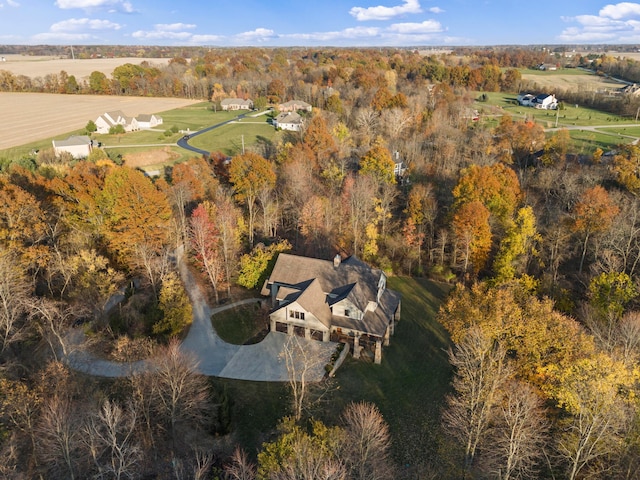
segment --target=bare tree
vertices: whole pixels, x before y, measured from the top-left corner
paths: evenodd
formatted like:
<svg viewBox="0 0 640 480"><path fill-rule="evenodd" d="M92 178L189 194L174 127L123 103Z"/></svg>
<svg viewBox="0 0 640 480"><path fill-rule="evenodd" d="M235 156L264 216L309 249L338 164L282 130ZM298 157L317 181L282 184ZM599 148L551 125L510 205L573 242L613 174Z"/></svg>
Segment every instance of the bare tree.
<svg viewBox="0 0 640 480"><path fill-rule="evenodd" d="M229 464L225 466L225 472L227 480L254 480L256 477L256 467L254 463L250 462L246 453L246 452L238 447L236 447L232 456Z"/></svg>
<svg viewBox="0 0 640 480"><path fill-rule="evenodd" d="M142 452L134 437L136 423L135 410L131 409L124 410L113 402L106 400L103 404L101 409L87 419L84 429L86 435L84 439L91 458L97 471L97 478L108 478L117 480L137 478Z"/></svg>
<svg viewBox="0 0 640 480"><path fill-rule="evenodd" d="M622 361L627 365L631 366L637 360L640 355L640 312L636 311L632 311L624 315L617 328L617 344L619 345Z"/></svg>
<svg viewBox="0 0 640 480"><path fill-rule="evenodd" d="M54 358L57 360L60 350L64 358L68 354L66 341L64 335L67 328L72 324L74 320L83 316L86 312L79 306L67 305L49 300L45 298L31 298L29 304L30 318L36 321L35 323L40 333L50 346Z"/></svg>
<svg viewBox="0 0 640 480"><path fill-rule="evenodd" d="M0 353L4 352L9 344L20 339L25 327L23 323L25 317L29 295L31 289L26 279L18 265L16 258L7 250L0 249Z"/></svg>
<svg viewBox="0 0 640 480"><path fill-rule="evenodd" d="M530 386L521 382L513 381L505 385L503 399L497 410L495 421L485 452L490 466L496 477L502 480L529 478L538 478L536 467L543 454L548 428L542 408L542 401Z"/></svg>
<svg viewBox="0 0 640 480"><path fill-rule="evenodd" d="M73 407L70 399L63 395L54 395L43 405L43 412L38 430L40 457L49 469L49 478L66 478L72 480L76 478L77 470L78 452L80 444L80 427L81 417Z"/></svg>
<svg viewBox="0 0 640 480"><path fill-rule="evenodd" d="M345 460L350 470L350 478L362 480L378 480L394 478L389 459L389 452L391 441L388 426L377 407L374 404L363 402L349 404L343 414L342 419L345 427L344 452Z"/></svg>
<svg viewBox="0 0 640 480"><path fill-rule="evenodd" d="M443 414L444 425L451 434L461 442L464 448L464 467L467 471L472 465L479 446L486 434L496 406L501 388L510 375L509 369L505 363L506 350L486 335L477 327L471 327L466 337L449 352L449 361L456 370L453 382L455 393L446 397L446 408Z"/></svg>
<svg viewBox="0 0 640 480"><path fill-rule="evenodd" d="M296 422L301 419L303 410L307 403L309 386L309 376L319 368L323 367L316 354L303 344L298 336L292 335L287 338L281 355L284 359L288 374L288 381L291 389L292 399L292 407Z"/></svg>
<svg viewBox="0 0 640 480"><path fill-rule="evenodd" d="M142 243L135 245L134 250L135 252L134 259L137 269L142 272L152 288L155 297L158 298L160 286L164 278L171 269L171 257L170 250L165 246L159 250L151 245Z"/></svg>
<svg viewBox="0 0 640 480"><path fill-rule="evenodd" d="M155 373L154 389L156 396L156 407L159 413L169 424L174 442L176 438L176 427L179 422L192 421L201 422L204 418L209 405L209 396L208 385L205 377L197 373L197 362L191 357L181 351L179 341L175 339L170 342L166 348L155 357L154 361Z"/></svg>
<svg viewBox="0 0 640 480"><path fill-rule="evenodd" d="M206 480L209 476L210 471L214 461L214 456L212 451L196 448L194 451L194 457L192 466L193 472L193 480Z"/></svg>

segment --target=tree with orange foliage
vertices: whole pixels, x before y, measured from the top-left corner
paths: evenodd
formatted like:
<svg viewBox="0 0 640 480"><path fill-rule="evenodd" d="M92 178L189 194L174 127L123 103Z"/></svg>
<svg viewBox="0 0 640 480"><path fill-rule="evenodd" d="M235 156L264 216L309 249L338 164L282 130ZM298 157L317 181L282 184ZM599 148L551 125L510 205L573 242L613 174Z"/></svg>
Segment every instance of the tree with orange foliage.
<svg viewBox="0 0 640 480"><path fill-rule="evenodd" d="M314 115L310 121L304 135L304 142L314 152L318 166L324 170L333 156L337 153L338 149L334 139L329 130L323 116L319 115Z"/></svg>
<svg viewBox="0 0 640 480"><path fill-rule="evenodd" d="M260 191L266 188L272 188L275 186L276 176L273 165L267 160L261 156L252 152L233 157L229 171L230 178L237 200L247 206L248 212L248 232L250 245L253 246L254 236L254 227L257 214L256 204Z"/></svg>
<svg viewBox="0 0 640 480"><path fill-rule="evenodd" d="M583 237L581 259L579 269L579 273L581 273L586 255L589 239L595 234L606 232L610 227L615 216L619 213L620 209L613 201L606 190L601 186L598 185L585 191L576 204L573 210L573 222L571 226L572 230Z"/></svg>
<svg viewBox="0 0 640 480"><path fill-rule="evenodd" d="M105 178L104 188L100 194L98 202L104 215L103 231L110 248L122 262L130 264L135 260L136 248L142 245L155 252L159 252L169 243L172 230L171 226L172 212L166 196L155 187L149 178L139 171L126 167L114 167Z"/></svg>
<svg viewBox="0 0 640 480"><path fill-rule="evenodd" d="M457 185L453 188L454 204L454 209L458 209L463 205L477 200L503 223L512 217L522 197L519 181L514 171L502 163L498 163L489 166L483 166L473 165L462 171Z"/></svg>
<svg viewBox="0 0 640 480"><path fill-rule="evenodd" d="M456 243L456 250L460 251L462 258L462 270L466 273L469 268L469 264L473 265L474 272L477 274L484 266L488 258L491 248L491 230L489 224L490 211L479 201L475 200L461 206L454 215L452 222L452 227Z"/></svg>

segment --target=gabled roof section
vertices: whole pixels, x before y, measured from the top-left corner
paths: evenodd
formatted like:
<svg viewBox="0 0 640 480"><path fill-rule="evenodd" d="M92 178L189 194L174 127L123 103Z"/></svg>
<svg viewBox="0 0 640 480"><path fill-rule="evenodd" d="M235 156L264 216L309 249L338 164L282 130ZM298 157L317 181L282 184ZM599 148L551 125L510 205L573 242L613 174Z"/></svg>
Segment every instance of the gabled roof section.
<svg viewBox="0 0 640 480"><path fill-rule="evenodd" d="M91 140L88 136L85 135L81 136L71 136L64 140L53 140L53 146L56 147L82 146L91 144Z"/></svg>
<svg viewBox="0 0 640 480"><path fill-rule="evenodd" d="M348 262L343 262L336 268L331 261L280 253L267 283L277 283L283 285L294 286L317 278L324 293L326 294L351 284L358 284L359 293L363 297L360 301L366 306L367 301L376 301L378 280L381 274L380 270L370 268L360 261L353 257Z"/></svg>
<svg viewBox="0 0 640 480"><path fill-rule="evenodd" d="M329 328L331 325L332 313L326 299L326 296L322 289L319 280L315 279L298 297L295 301L306 310L313 313L323 324Z"/></svg>

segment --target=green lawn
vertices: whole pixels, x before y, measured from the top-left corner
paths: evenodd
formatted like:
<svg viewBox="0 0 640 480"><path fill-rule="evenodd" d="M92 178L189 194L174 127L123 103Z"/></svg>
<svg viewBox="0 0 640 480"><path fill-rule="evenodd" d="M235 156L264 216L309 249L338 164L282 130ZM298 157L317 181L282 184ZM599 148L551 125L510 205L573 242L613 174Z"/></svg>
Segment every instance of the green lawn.
<svg viewBox="0 0 640 480"><path fill-rule="evenodd" d="M321 404L314 410L313 415L328 424L336 424L338 415L350 401L369 401L377 404L390 426L394 441L393 454L396 461L408 469L438 455L443 444L440 432L440 408L445 394L450 391L451 370L447 360L448 337L444 329L435 319L436 312L449 289L448 285L406 277L390 277L387 286L402 293L402 317L391 340L391 345L384 348L382 365L378 365L349 357L330 382L332 388ZM265 440L272 439L269 435L281 417L288 413L288 388L281 384L236 381L216 379L215 384L220 388L227 388L234 404L232 418L238 441L253 455Z"/></svg>
<svg viewBox="0 0 640 480"><path fill-rule="evenodd" d="M246 118L239 122L223 126L201 135L194 137L189 143L195 147L210 151L220 151L227 155L232 156L242 152L243 140L245 148L252 146L260 142L272 143L277 134L273 126L267 123L265 115L255 118Z"/></svg>
<svg viewBox="0 0 640 480"><path fill-rule="evenodd" d="M212 316L212 324L215 330L224 341L233 344L240 345L245 344L267 327L266 321L260 315L261 311L257 304L243 305L216 314Z"/></svg>
<svg viewBox="0 0 640 480"><path fill-rule="evenodd" d="M573 125L585 126L604 125L611 125L635 123L635 119L627 118L588 108L566 103L563 110L545 110L517 105L517 95L498 92L474 92L474 98L479 99L483 93L486 97L486 102L476 101L473 106L483 114L509 114L516 118L524 118L533 119L544 127L549 128L555 127L557 117L559 127Z"/></svg>
<svg viewBox="0 0 640 480"><path fill-rule="evenodd" d="M570 130L569 134L573 142L575 152L583 154L584 153L592 153L597 148L599 148L606 152L616 147L620 144L630 143L633 139L618 136L618 135L605 133L581 130Z"/></svg>

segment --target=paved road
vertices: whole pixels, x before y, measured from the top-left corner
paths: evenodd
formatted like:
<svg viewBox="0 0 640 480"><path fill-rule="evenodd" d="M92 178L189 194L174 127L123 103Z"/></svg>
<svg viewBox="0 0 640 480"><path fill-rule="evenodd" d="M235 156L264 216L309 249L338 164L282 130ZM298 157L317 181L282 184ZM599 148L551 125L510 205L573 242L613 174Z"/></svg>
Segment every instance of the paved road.
<svg viewBox="0 0 640 480"><path fill-rule="evenodd" d="M189 145L188 141L192 138L215 129L233 122L238 121L245 117L247 113L243 113L234 118L211 126L185 136L178 140L177 145L182 148L189 150L202 155L209 155L211 152Z"/></svg>
<svg viewBox="0 0 640 480"><path fill-rule="evenodd" d="M217 335L211 324L211 315L239 305L257 302L260 299L248 299L213 309L209 305L184 261L179 261L179 269L192 303L193 321L187 336L180 346L183 351L192 355L198 360L198 371L205 375L234 379L258 381L288 381L289 375L282 354L288 335L271 331L262 342L254 345L232 345L225 342ZM67 337L67 354L65 359L72 368L91 375L107 377L123 377L152 368L151 362L145 360L131 363L123 363L99 359L84 349L85 339L81 329L74 329ZM325 343L297 338L308 353L312 352L315 359L315 367L306 373L306 380L313 382L320 381L325 375L324 366L328 363L337 346L333 341Z"/></svg>

